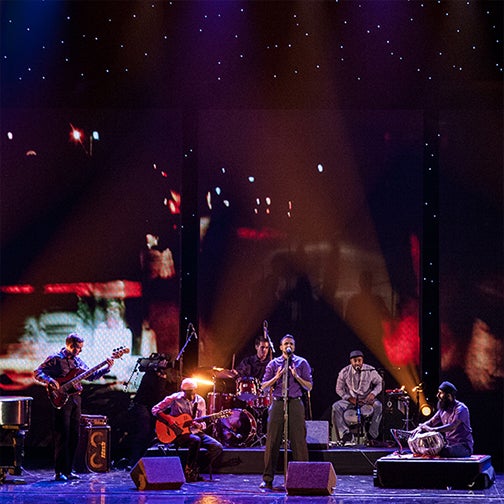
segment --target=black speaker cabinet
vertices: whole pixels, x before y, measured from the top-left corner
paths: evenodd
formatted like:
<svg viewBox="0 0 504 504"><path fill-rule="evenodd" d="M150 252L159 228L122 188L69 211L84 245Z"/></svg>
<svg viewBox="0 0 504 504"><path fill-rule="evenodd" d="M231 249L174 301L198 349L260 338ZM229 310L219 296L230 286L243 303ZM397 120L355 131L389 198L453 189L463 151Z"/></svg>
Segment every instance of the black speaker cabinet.
<svg viewBox="0 0 504 504"><path fill-rule="evenodd" d="M104 425L81 425L79 443L75 460L75 469L79 472L108 472L110 469L110 437L110 426Z"/></svg>
<svg viewBox="0 0 504 504"><path fill-rule="evenodd" d="M130 475L138 490L154 490L179 489L185 482L185 477L179 457L143 457L133 468Z"/></svg>
<svg viewBox="0 0 504 504"><path fill-rule="evenodd" d="M329 421L306 421L306 426L307 430L306 441L308 445L309 449L319 450L323 450L328 449L329 441Z"/></svg>
<svg viewBox="0 0 504 504"><path fill-rule="evenodd" d="M337 477L331 462L293 462L288 463L286 483L287 495L331 495L336 485Z"/></svg>

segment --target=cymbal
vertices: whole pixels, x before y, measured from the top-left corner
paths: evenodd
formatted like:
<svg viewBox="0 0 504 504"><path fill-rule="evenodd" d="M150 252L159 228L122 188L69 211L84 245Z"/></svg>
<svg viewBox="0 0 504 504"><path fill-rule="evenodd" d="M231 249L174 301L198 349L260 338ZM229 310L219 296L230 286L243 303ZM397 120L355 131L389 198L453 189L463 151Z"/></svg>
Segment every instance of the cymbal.
<svg viewBox="0 0 504 504"><path fill-rule="evenodd" d="M235 378L236 374L237 374L235 370L228 369L216 367L213 367L214 374L215 378L224 379L231 378Z"/></svg>
<svg viewBox="0 0 504 504"><path fill-rule="evenodd" d="M237 374L235 370L228 369L220 367L212 366L207 366L205 367L198 367L197 372L203 374L211 375L213 378L222 379L235 378Z"/></svg>

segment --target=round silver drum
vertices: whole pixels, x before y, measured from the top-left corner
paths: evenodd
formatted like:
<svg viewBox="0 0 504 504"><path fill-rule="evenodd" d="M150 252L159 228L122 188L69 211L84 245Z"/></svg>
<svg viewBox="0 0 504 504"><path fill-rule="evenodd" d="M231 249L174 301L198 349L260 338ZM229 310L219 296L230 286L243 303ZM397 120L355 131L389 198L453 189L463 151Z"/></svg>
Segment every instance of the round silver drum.
<svg viewBox="0 0 504 504"><path fill-rule="evenodd" d="M33 399L32 397L13 396L0 396L0 425L5 426L10 426L29 427L31 419L31 403Z"/></svg>

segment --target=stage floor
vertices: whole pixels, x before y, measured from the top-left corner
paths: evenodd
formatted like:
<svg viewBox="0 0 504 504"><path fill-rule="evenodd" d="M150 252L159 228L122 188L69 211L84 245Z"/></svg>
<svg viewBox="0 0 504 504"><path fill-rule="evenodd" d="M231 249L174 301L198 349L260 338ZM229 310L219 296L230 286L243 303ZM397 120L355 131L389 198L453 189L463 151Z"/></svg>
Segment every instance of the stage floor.
<svg viewBox="0 0 504 504"><path fill-rule="evenodd" d="M331 496L288 496L283 487L283 475L278 475L275 480L275 487L273 491L264 491L258 488L262 477L257 474L214 474L212 480L195 483L184 483L178 490L160 490L138 491L128 471L115 470L105 473L92 473L82 474L80 480L62 483L53 481L53 471L49 469L26 469L21 476L8 475L4 484L0 486L0 502L49 504L73 504L78 503L107 504L111 503L131 504L135 503L150 504L166 503L171 504L239 504L283 502L338 503L351 503L364 502L377 503L394 501L396 503L430 503L454 504L464 502L504 502L504 475L499 474L493 486L484 490L465 490L395 489L374 487L373 476L365 475L338 475L335 489ZM16 484L15 478L25 480Z"/></svg>

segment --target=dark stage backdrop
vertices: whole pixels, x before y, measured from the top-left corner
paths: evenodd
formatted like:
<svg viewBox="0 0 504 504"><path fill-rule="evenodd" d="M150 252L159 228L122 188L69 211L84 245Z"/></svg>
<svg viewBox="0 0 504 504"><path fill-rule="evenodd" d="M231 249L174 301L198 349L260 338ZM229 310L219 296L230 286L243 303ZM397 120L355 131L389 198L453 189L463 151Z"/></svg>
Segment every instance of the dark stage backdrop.
<svg viewBox="0 0 504 504"><path fill-rule="evenodd" d="M198 266L199 366L230 368L253 351L253 339L262 333L265 319L275 345L287 331L297 338L297 351L312 364L315 386L306 408L314 419L329 419L337 373L348 361L348 353L357 347L365 351L366 361L383 371L385 390L407 386L414 414L417 398L411 390L419 382L419 265L423 120L419 111L343 111L211 110L198 114L198 209L200 220L200 253ZM143 374L134 372L138 358L159 351L174 358L178 351L180 244L178 216L181 148L177 125L182 113L158 114L144 110L157 124L146 141L137 141L144 126L127 111L120 111L119 154L115 144L95 145L93 159L79 160L79 144L58 161L41 151L17 166L15 151L3 158L5 227L2 305L2 372L0 385L4 394L21 394L32 382L31 372L47 354L59 349L69 331L80 331L87 339L84 358L90 365L102 361L118 344L126 344L133 352L118 363L103 385L116 390L105 408L113 420L118 397L133 395ZM462 119L449 114L443 122L446 140L441 145L441 228L440 235L442 343L441 374L458 384L461 398L471 407L478 451L491 452L501 439L501 345L498 306L499 253L492 244L501 229L490 159L486 170L467 169L461 179L454 165L465 147L469 159L476 157L470 143L459 144L456 130ZM75 180L56 181L60 190L42 184L55 163L72 164L77 158L83 173ZM102 393L89 395L88 412L104 411ZM488 113L469 118L487 123L480 135L496 135ZM19 202L38 197L52 218ZM42 111L45 122L60 120L59 112ZM27 440L36 444L47 437L35 431ZM153 247L147 248L147 233L159 238ZM39 183L26 185L26 180L41 172Z"/></svg>
<svg viewBox="0 0 504 504"><path fill-rule="evenodd" d="M413 391L420 382L421 263L424 246L439 260L441 351L439 377L453 380L471 411L477 452L490 453L502 464L503 387L502 56L502 2L142 2L78 1L44 2L2 1L1 19L0 300L0 394L33 394L33 426L27 438L29 448L49 445L49 412L43 389L33 382L32 370L50 353L60 349L68 332L78 330L86 339L84 358L91 365L103 360L117 344L132 348L103 381L85 386L85 412L108 415L113 425L114 457L121 456L124 412L142 377L135 369L139 358L162 352L174 360L180 349L180 313L198 313L197 368L186 371L212 374L214 367L228 369L254 350L253 343L266 321L278 354L278 340L288 331L296 337L297 352L311 362L315 384L307 409L314 419L329 419L337 372L348 363L348 352L360 347L368 361L383 373L385 389L406 388L413 408L426 399ZM425 243L422 216L427 192L425 172L432 151L439 185L439 243ZM199 224L191 250L199 251L194 261L182 255L181 188L193 188L198 200L188 207ZM190 298L181 295L182 274L197 276L196 289ZM426 145L426 133L437 145Z"/></svg>

